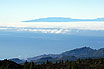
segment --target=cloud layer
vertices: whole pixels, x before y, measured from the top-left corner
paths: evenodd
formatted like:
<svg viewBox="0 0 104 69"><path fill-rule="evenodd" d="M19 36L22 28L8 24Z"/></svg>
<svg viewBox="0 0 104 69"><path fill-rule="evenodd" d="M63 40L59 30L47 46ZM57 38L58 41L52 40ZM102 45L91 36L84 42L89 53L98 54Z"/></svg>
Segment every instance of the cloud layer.
<svg viewBox="0 0 104 69"><path fill-rule="evenodd" d="M9 24L5 23L7 24L3 23L5 24L0 23L0 30L4 30L17 31L27 31L34 32L49 33L58 34L62 33L66 34L64 33L68 33L72 32L70 31L74 29L81 30L104 30L104 22L64 22L66 23L62 22L57 23L53 22L51 23L45 22L33 22L29 23L7 23Z"/></svg>

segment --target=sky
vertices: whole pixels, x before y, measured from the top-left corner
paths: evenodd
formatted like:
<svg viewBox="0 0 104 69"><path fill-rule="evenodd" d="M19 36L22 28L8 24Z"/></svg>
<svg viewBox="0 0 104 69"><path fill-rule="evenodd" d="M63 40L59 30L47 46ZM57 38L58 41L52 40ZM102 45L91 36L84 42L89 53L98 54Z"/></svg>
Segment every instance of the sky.
<svg viewBox="0 0 104 69"><path fill-rule="evenodd" d="M23 21L30 20L34 19L50 17L64 17L82 19L91 19L100 18L104 17L104 0L0 0L0 59L17 57L21 58L32 57L37 56L43 54L54 54L61 53L68 50L72 50L72 49L81 47L86 46L90 46L91 48L98 49L103 47L104 43L104 22L70 22L62 23L64 22L58 23L38 22L34 22L28 23L30 22L24 23L26 22L20 22Z"/></svg>
<svg viewBox="0 0 104 69"><path fill-rule="evenodd" d="M12 22L10 23L17 22L18 22L26 20L39 18L48 17L63 17L78 18L84 19L89 18L87 19L99 18L104 17L104 13L103 15L104 9L103 10L104 4L104 0L0 0L0 23L5 23Z"/></svg>
<svg viewBox="0 0 104 69"><path fill-rule="evenodd" d="M104 17L104 13L103 15L104 9L103 10L104 4L104 0L0 0L0 27L1 27L0 29L11 29L9 28L1 28L4 27L17 27L15 28L19 27L40 28L61 28L63 29L61 30L43 30L39 29L39 30L30 29L26 30L28 29L22 29L20 30L35 31L41 31L45 33L49 32L53 33L55 32L59 33L63 31L62 30L69 31L62 28L66 28L64 27L68 26L68 28L70 28L70 24L69 23L67 24L61 24L55 23L51 24L47 23L41 24L43 23L25 23L21 21L23 21L35 19L47 17L66 17L70 18L85 19L89 19L100 18ZM71 23L71 28L78 29L80 28L89 30L89 29L92 30L102 30L103 28L103 23L98 24L100 23L93 24L87 23L87 27L85 23L83 26L83 23L76 23L78 24L74 23L75 24ZM20 29L21 28L17 29L19 31Z"/></svg>

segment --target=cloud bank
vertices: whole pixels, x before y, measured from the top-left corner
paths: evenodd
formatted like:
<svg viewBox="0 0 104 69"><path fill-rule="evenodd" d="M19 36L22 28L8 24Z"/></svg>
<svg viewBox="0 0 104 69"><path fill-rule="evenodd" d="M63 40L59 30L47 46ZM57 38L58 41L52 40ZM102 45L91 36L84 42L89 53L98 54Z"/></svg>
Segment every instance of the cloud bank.
<svg viewBox="0 0 104 69"><path fill-rule="evenodd" d="M64 22L66 23L63 22L59 23L61 22L55 23L57 22L48 23L50 22L33 22L29 23L10 23L6 24L8 23L4 24L0 23L0 30L16 31L25 31L34 32L39 33L37 32L42 33L50 33L55 34L59 34L63 33L62 34L68 33L72 32L70 31L74 29L79 30L98 30L96 31L102 30L103 32L104 28L104 22Z"/></svg>

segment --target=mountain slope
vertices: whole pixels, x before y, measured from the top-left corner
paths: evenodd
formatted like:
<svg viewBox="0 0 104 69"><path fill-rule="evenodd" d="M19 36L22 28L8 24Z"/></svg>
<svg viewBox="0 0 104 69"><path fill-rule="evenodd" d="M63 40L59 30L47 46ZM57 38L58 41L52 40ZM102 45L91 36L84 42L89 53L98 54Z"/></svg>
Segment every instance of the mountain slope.
<svg viewBox="0 0 104 69"><path fill-rule="evenodd" d="M9 59L9 60L17 63L18 64L22 64L26 61L21 60L18 58L11 58L13 59Z"/></svg>
<svg viewBox="0 0 104 69"><path fill-rule="evenodd" d="M84 57L92 57L92 55L97 51L95 50L94 50L88 47L82 47L84 48L79 48L69 51L67 51L61 54L63 56L75 56L79 58Z"/></svg>
<svg viewBox="0 0 104 69"><path fill-rule="evenodd" d="M30 58L27 59L30 61L35 61L40 60L38 61L43 61L42 57L43 58L46 60L48 60L47 57L53 58L51 59L54 60L75 60L79 58L104 58L104 48L103 48L96 50L89 47L83 47L81 48L77 48L73 50L67 51L60 54L54 54L56 55L52 54L42 55L36 57Z"/></svg>
<svg viewBox="0 0 104 69"><path fill-rule="evenodd" d="M85 59L88 58L104 58L104 48L103 48L96 50L89 47L83 47L81 48L77 48L73 50L67 51L60 54L47 54L46 56L46 54L34 57L28 58L27 57L27 61L30 61L28 62L32 61L38 63L42 63L47 61L47 60L55 62L53 61L56 61L65 60L63 61L68 60L73 60L73 61L78 59L79 58ZM20 64L24 62L24 61L17 58L13 58L15 59L10 59L10 60Z"/></svg>
<svg viewBox="0 0 104 69"><path fill-rule="evenodd" d="M39 60L42 58L48 58L46 57L56 58L60 56L57 54L46 54L48 55L45 54L43 55L42 55L30 58L27 58L28 61L32 61Z"/></svg>
<svg viewBox="0 0 104 69"><path fill-rule="evenodd" d="M99 57L100 59L100 57L103 58L104 58L104 48L102 48L98 50L94 53L93 57Z"/></svg>

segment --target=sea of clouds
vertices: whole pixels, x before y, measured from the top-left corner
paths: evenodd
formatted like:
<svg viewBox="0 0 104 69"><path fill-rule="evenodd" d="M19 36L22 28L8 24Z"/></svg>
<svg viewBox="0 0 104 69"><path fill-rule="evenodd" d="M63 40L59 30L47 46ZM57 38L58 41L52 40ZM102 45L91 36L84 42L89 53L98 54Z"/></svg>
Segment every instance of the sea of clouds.
<svg viewBox="0 0 104 69"><path fill-rule="evenodd" d="M20 22L18 23L0 23L0 30L13 31L24 31L35 32L46 33L61 34L66 34L70 33L73 29L82 30L94 30L99 31L99 30L103 31L104 29L104 22L26 22L28 23L24 22Z"/></svg>

